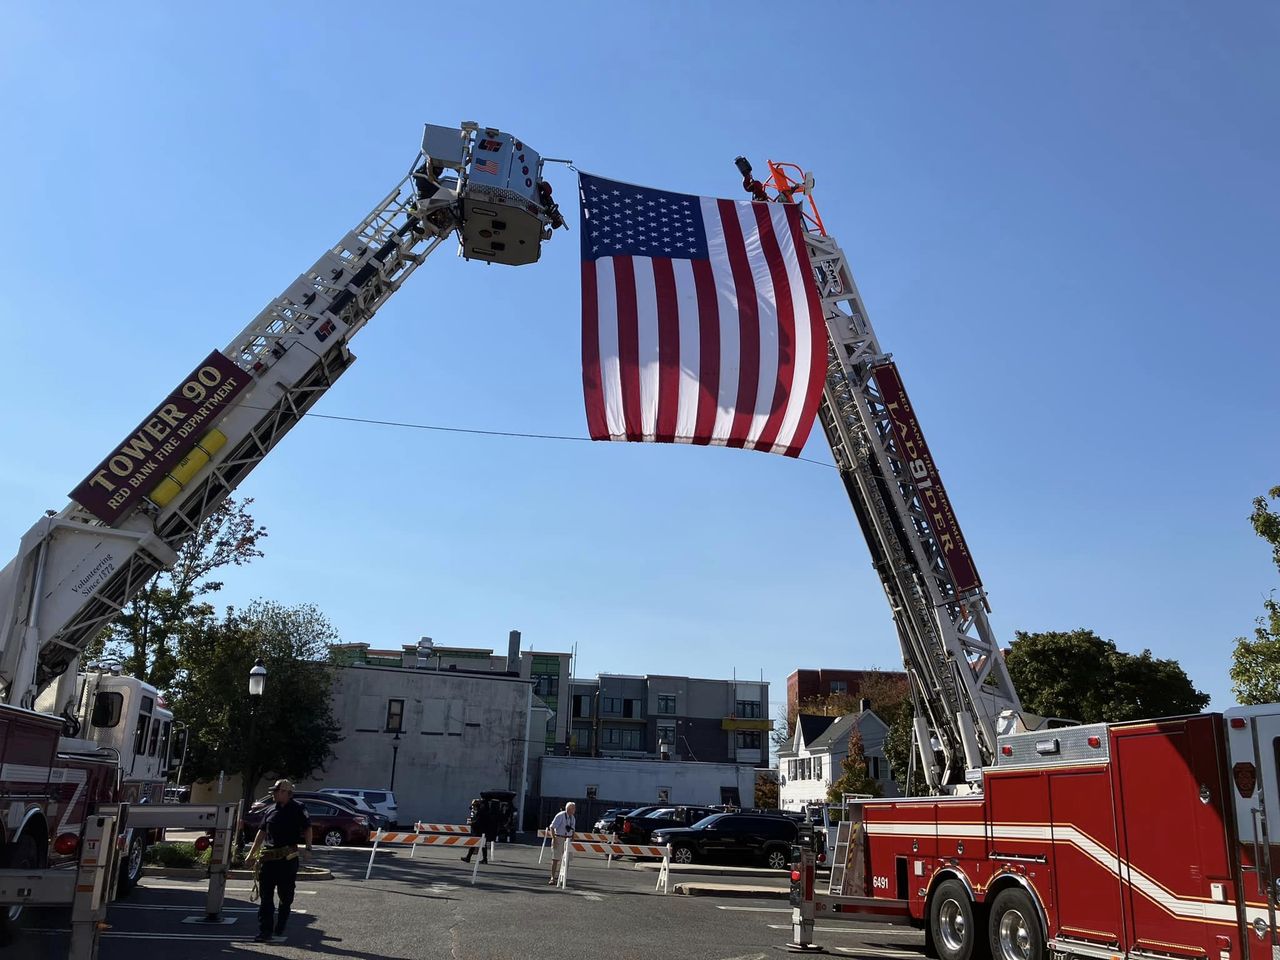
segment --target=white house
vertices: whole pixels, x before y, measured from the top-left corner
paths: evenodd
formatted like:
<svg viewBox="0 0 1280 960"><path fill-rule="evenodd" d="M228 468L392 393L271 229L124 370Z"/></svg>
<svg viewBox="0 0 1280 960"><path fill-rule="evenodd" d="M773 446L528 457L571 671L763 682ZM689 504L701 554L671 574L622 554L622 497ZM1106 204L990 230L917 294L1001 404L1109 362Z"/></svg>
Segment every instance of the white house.
<svg viewBox="0 0 1280 960"><path fill-rule="evenodd" d="M826 803L828 787L841 776L843 761L847 758L850 737L855 730L860 733L870 776L880 784L882 796L891 797L900 795L882 748L889 727L870 709L838 718L803 714L798 716L792 741L787 748L778 751L780 779L780 808L800 811L807 803Z"/></svg>

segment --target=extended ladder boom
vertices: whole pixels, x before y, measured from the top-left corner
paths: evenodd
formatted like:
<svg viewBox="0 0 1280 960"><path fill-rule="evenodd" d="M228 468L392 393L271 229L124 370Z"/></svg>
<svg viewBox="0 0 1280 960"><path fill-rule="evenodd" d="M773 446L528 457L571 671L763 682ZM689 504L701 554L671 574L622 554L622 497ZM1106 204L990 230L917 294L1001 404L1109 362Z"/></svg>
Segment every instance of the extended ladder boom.
<svg viewBox="0 0 1280 960"><path fill-rule="evenodd" d="M828 371L819 416L893 614L916 709L915 739L931 790L964 789L966 772L995 762L997 734L1007 732L1022 719L1022 708L987 618L988 600L891 356L882 350L841 249L827 233L811 201L812 177L791 178L791 166L770 162L772 200L794 202L797 192L807 197L806 246L815 272L828 330ZM751 178L749 163L737 160L746 187L756 199L770 199L765 186Z"/></svg>
<svg viewBox="0 0 1280 960"><path fill-rule="evenodd" d="M19 553L0 574L0 702L30 707L40 689L73 666L80 654L156 572L172 565L182 544L354 362L348 342L431 253L456 231L464 257L511 265L537 261L542 243L563 221L544 181L540 156L515 137L466 122L459 129L426 125L422 147L410 171L367 216L274 300L222 351L213 352L73 492L73 503L37 522L21 540Z"/></svg>

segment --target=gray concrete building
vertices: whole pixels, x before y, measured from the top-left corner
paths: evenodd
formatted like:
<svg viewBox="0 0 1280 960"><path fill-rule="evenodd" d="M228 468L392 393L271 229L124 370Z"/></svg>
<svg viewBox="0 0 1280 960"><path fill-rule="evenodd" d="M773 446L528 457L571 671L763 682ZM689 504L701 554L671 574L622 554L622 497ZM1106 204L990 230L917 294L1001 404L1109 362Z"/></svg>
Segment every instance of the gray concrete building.
<svg viewBox="0 0 1280 960"><path fill-rule="evenodd" d="M637 676L601 674L594 680L574 680L570 709L570 754L574 756L671 759L708 763L733 763L754 766L767 766L770 721L767 682L705 679L666 675Z"/></svg>

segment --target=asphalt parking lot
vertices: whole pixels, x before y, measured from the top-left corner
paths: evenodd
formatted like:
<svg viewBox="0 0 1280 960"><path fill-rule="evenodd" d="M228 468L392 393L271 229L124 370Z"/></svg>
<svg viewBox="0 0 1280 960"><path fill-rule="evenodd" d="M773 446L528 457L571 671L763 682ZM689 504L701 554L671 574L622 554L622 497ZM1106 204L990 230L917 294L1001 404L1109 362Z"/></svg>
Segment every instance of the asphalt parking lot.
<svg viewBox="0 0 1280 960"><path fill-rule="evenodd" d="M222 925L202 924L203 885L197 881L150 877L126 900L111 906L99 960L135 960L149 949L192 960L254 954L287 958L325 956L390 960L434 958L457 960L574 960L584 957L625 960L758 960L779 955L779 947L790 938L790 911L785 900L662 895L654 892L655 873L618 861L609 869L602 860L575 858L567 891L547 886L548 864L538 865L538 847L501 845L497 862L481 867L473 886L470 869L454 852L424 848L412 860L406 847L377 855L370 880L363 879L369 853L357 849L317 850L314 862L333 871L334 880L300 882L286 943L256 944L256 904L249 901L250 881L230 880ZM923 956L923 935L909 929L832 923L818 925L816 940L833 955L866 957L870 960L917 960ZM28 929L3 954L16 960L61 960L67 953L66 914L44 911L29 918Z"/></svg>

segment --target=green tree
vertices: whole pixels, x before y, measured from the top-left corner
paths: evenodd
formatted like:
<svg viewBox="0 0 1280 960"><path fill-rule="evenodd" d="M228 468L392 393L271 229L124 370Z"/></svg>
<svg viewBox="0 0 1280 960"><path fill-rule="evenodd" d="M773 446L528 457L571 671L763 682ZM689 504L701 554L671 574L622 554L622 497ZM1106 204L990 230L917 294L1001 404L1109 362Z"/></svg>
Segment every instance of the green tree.
<svg viewBox="0 0 1280 960"><path fill-rule="evenodd" d="M921 796L927 791L927 783L920 771L918 761L913 768L913 732L914 708L909 695L883 713L876 712L888 726L883 747L883 751L895 781L904 796Z"/></svg>
<svg viewBox="0 0 1280 960"><path fill-rule="evenodd" d="M204 623L214 615L214 608L205 598L221 589L224 583L210 578L214 572L229 565L240 566L264 554L258 542L268 535L265 528L257 525L248 509L253 500L228 498L203 521L198 530L178 551L178 560L171 569L160 571L130 600L104 636L103 654L122 662L125 672L167 690L179 668L178 651L186 638L199 633Z"/></svg>
<svg viewBox="0 0 1280 960"><path fill-rule="evenodd" d="M241 774L246 805L252 800L255 786L263 777L285 776L295 780L308 777L332 756L332 745L342 739L329 703L334 671L328 660L328 649L338 636L326 618L312 604L289 607L260 600L239 611L228 607L223 620L208 620L184 639L179 654L181 664L170 690L175 718L187 724L189 735L185 765L191 780L211 780L223 772ZM265 696L252 699L248 693L247 675L259 657L268 671Z"/></svg>
<svg viewBox="0 0 1280 960"><path fill-rule="evenodd" d="M757 770L754 792L754 806L761 809L778 809L780 801L780 787L777 770Z"/></svg>
<svg viewBox="0 0 1280 960"><path fill-rule="evenodd" d="M1092 631L1081 629L1065 632L1018 632L1005 657L1008 670L1025 709L1035 714L1084 722L1121 721L1200 712L1209 703L1209 696L1196 689L1177 661L1157 658L1147 649L1136 655L1118 650L1114 642L1100 638Z"/></svg>
<svg viewBox="0 0 1280 960"><path fill-rule="evenodd" d="M879 783L870 776L860 732L855 728L849 739L847 756L841 761L841 776L832 783L827 792L828 802L835 804L843 801L843 796L847 793L880 796L881 790Z"/></svg>
<svg viewBox="0 0 1280 960"><path fill-rule="evenodd" d="M1264 601L1264 613L1256 621L1253 638L1240 637L1236 639L1232 663L1229 673L1233 683L1232 689L1239 703L1245 705L1280 701L1280 605L1273 592ZM1257 534L1271 545L1276 568L1280 571L1280 514L1269 508L1268 499L1280 500L1280 485L1269 490L1267 496L1254 499L1251 522Z"/></svg>

